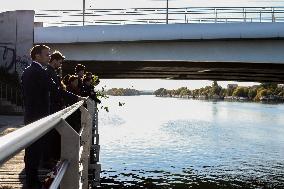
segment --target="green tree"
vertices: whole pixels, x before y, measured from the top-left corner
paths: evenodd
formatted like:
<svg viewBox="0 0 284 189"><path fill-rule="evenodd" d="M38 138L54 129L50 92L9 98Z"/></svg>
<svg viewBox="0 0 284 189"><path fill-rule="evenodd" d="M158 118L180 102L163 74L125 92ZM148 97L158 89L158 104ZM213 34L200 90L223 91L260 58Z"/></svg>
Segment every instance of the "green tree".
<svg viewBox="0 0 284 189"><path fill-rule="evenodd" d="M249 88L248 92L248 96L250 99L254 99L256 97L257 93L257 89L255 88Z"/></svg>
<svg viewBox="0 0 284 189"><path fill-rule="evenodd" d="M236 97L248 97L248 88L246 87L237 87L234 91L232 95Z"/></svg>
<svg viewBox="0 0 284 189"><path fill-rule="evenodd" d="M161 96L162 92L164 89L165 88L160 88L154 92L154 95L159 96Z"/></svg>
<svg viewBox="0 0 284 189"><path fill-rule="evenodd" d="M218 85L217 81L213 81L212 87L211 87L210 91L207 92L210 92L206 95L211 96L216 95L220 95L220 93L222 89L222 87Z"/></svg>

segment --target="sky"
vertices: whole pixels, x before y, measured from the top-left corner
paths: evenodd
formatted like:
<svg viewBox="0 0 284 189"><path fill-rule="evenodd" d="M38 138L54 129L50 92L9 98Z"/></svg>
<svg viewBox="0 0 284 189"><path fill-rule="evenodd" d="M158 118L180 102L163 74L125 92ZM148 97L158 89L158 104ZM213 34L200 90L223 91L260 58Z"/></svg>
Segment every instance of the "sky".
<svg viewBox="0 0 284 189"><path fill-rule="evenodd" d="M83 0L0 0L1 5L0 7L0 11L15 10L20 9L33 10L56 9L81 9ZM196 7L225 6L232 6L230 7L239 6L237 7L244 6L284 6L284 0L169 0L169 7L191 7L198 6ZM166 3L166 0L86 0L86 8L118 8L151 7L165 7Z"/></svg>
<svg viewBox="0 0 284 189"><path fill-rule="evenodd" d="M135 79L130 80L122 79L117 79L115 80L101 80L99 87L105 86L108 88L118 87L127 88L133 88L141 90L155 90L162 87L169 89L174 89L185 86L190 89L194 89L206 86L212 84L212 81L194 81L188 80L184 81L174 80L157 80ZM82 4L83 0L0 0L1 5L0 10L1 12L11 10L32 10L61 9L82 9ZM284 6L284 0L169 0L169 7L215 7L219 6L232 7L247 7L251 6L255 7L262 6L266 7L277 6ZM137 8L156 7L166 7L166 0L86 0L86 8L101 8L105 9L118 8L132 8L139 7ZM230 81L226 82L218 82L222 87L226 87L230 83L236 83L242 86L248 86L257 84L258 83L246 82L239 82Z"/></svg>

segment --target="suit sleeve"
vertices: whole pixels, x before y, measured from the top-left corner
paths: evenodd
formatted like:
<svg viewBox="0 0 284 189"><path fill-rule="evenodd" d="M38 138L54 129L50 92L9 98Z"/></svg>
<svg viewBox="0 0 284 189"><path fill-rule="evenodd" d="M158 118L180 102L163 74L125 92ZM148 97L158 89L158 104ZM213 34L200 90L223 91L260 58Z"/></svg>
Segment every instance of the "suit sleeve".
<svg viewBox="0 0 284 189"><path fill-rule="evenodd" d="M78 96L72 93L65 90L64 90L55 83L52 78L51 78L47 76L48 86L49 86L49 90L54 93L59 97L57 98L62 98L66 101L67 101L71 104L73 104L77 102L78 100Z"/></svg>

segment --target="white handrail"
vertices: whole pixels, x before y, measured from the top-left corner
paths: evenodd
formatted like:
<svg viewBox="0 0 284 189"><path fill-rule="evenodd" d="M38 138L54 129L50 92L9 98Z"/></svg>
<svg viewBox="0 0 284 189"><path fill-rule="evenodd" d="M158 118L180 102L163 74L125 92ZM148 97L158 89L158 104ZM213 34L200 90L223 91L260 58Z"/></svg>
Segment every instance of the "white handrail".
<svg viewBox="0 0 284 189"><path fill-rule="evenodd" d="M97 164L98 161L89 158L93 158L89 153L93 151L90 147L94 145L92 137L96 137L98 141L97 121L94 122L95 116L97 120L97 114L96 105L94 101L90 99L86 100L87 110L84 106L84 101L77 102L77 103L53 114L28 125L11 133L4 136L0 137L0 165L6 162L10 158L36 141L50 131L50 130L55 129L61 134L61 160L62 164L60 170L50 188L57 188L60 184L60 188L65 189L76 189L80 188L85 189L89 189L89 184L94 182L88 178L90 169L95 170L90 173L93 174L100 172L100 164ZM78 109L81 111L81 130L79 134L64 120ZM96 182L99 181L99 173L94 176ZM93 135L95 131L97 135Z"/></svg>
<svg viewBox="0 0 284 189"><path fill-rule="evenodd" d="M49 188L50 189L58 189L58 188L65 173L68 167L69 163L66 159L65 161L63 161L61 166L54 180Z"/></svg>
<svg viewBox="0 0 284 189"><path fill-rule="evenodd" d="M57 125L61 120L61 119L65 119L74 112L81 106L83 105L84 101L80 101L75 104L47 117L43 118L24 127L15 131L4 136L0 137L0 164L4 163L6 161L11 157L27 147L47 133Z"/></svg>

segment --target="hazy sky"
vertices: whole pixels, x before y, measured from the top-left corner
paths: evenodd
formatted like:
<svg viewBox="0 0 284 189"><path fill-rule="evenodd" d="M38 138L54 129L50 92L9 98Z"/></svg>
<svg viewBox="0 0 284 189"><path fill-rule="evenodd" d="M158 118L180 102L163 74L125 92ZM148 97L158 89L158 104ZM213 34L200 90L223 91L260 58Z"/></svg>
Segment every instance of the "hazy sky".
<svg viewBox="0 0 284 189"><path fill-rule="evenodd" d="M100 87L106 85L107 88L118 87L155 90L161 87L172 89L177 88L182 86L186 86L191 89L199 88L207 85L211 85L212 81L188 81L166 80L102 80ZM27 9L31 10L56 9L82 9L82 0L0 0L1 5L0 7L0 11L15 10L22 10ZM198 6L202 7L213 6L239 6L284 6L284 0L169 0L169 7L187 7ZM165 0L86 0L86 8L123 8L146 7L165 7ZM229 83L236 83L238 82L219 82L224 88ZM246 86L256 84L254 83L243 82L245 83L238 83L238 84Z"/></svg>

